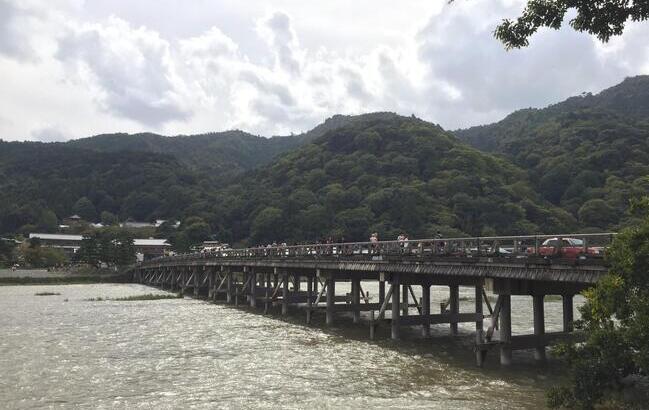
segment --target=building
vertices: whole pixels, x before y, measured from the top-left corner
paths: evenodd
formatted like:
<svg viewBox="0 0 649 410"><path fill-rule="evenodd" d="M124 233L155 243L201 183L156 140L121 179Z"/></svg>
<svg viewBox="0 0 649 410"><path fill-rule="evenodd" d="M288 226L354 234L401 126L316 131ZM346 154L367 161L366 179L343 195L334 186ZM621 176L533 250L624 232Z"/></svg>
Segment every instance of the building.
<svg viewBox="0 0 649 410"><path fill-rule="evenodd" d="M39 239L41 247L47 247L61 250L69 257L73 256L79 249L83 238L81 235L53 234L38 233L29 233L29 239Z"/></svg>
<svg viewBox="0 0 649 410"><path fill-rule="evenodd" d="M166 255L170 252L171 246L166 239L158 239L151 238L147 239L134 239L134 245L136 250L136 254L138 261L147 260Z"/></svg>
<svg viewBox="0 0 649 410"><path fill-rule="evenodd" d="M43 233L31 233L29 236L30 239L39 239L41 246L53 248L62 250L68 257L72 257L81 247L82 235L49 234ZM171 246L166 239L158 239L151 238L147 239L134 239L134 245L138 260L147 260L164 255L170 252Z"/></svg>

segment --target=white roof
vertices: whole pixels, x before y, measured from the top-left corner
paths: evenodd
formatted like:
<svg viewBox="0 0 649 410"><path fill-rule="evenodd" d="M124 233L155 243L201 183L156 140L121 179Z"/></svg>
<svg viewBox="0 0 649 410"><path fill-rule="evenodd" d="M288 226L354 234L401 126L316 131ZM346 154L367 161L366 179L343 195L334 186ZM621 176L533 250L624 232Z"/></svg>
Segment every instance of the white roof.
<svg viewBox="0 0 649 410"><path fill-rule="evenodd" d="M47 240L75 241L80 241L84 238L80 235L51 234L39 233L30 233L29 238L37 238ZM151 239L134 239L134 246L171 246L166 239Z"/></svg>
<svg viewBox="0 0 649 410"><path fill-rule="evenodd" d="M77 241L81 241L83 236L79 235L73 235L57 234L35 233L30 233L28 238L34 238L54 240Z"/></svg>
<svg viewBox="0 0 649 410"><path fill-rule="evenodd" d="M171 246L167 241L166 239L134 239L134 245L137 246Z"/></svg>

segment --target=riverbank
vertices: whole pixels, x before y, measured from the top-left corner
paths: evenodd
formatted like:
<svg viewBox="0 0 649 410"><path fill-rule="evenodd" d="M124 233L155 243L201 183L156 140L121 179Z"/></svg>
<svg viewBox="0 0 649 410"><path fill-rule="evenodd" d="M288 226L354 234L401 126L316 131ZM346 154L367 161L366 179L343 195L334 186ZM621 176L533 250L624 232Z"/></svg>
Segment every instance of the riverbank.
<svg viewBox="0 0 649 410"><path fill-rule="evenodd" d="M4 269L0 269L0 286L19 285L53 285L76 284L115 283L125 283L129 282L129 275L122 273L109 272L96 270L68 271L49 271L42 269L22 269L18 270Z"/></svg>

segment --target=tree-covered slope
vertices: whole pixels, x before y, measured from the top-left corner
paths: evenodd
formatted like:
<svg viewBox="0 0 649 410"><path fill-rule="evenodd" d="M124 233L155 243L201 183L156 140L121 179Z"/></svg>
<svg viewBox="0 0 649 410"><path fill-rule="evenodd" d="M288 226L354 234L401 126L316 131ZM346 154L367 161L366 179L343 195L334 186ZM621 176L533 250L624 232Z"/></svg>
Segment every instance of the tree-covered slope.
<svg viewBox="0 0 649 410"><path fill-rule="evenodd" d="M238 183L223 190L211 207L214 219L210 221L220 236L235 241L248 238L253 243L276 240L308 241L323 237L350 240L366 240L370 232L377 231L385 238L393 239L402 231L413 237L431 237L439 230L447 235L514 234L561 230L574 227L574 220L566 213L542 201L531 187L523 170L491 155L482 153L464 144L438 126L416 119L383 113L356 117L346 125L332 129L313 142L282 156L273 164L260 169Z"/></svg>
<svg viewBox="0 0 649 410"><path fill-rule="evenodd" d="M199 201L202 194L201 176L183 166L175 158L161 154L134 152L102 153L58 144L0 142L0 233L25 232L38 229L53 230L61 219L70 215L82 206L88 220L98 221L103 210L119 216L124 220L130 218L141 220L155 217L182 216L181 211L195 201Z"/></svg>
<svg viewBox="0 0 649 410"><path fill-rule="evenodd" d="M171 155L177 158L179 162L190 168L208 171L214 176L229 177L266 164L279 154L303 144L302 136L292 136L267 138L253 135L240 131L229 131L224 132L185 136L167 137L161 135L149 133L137 134L105 134L67 142L66 145L102 152L134 151L160 153Z"/></svg>
<svg viewBox="0 0 649 410"><path fill-rule="evenodd" d="M498 123L456 131L457 137L477 148L501 155L528 171L535 188L547 200L562 207L578 218L581 226L599 229L613 228L633 222L624 214L629 199L649 192L649 76L641 76L627 79L620 84L596 95L586 94L543 109L529 109L517 111Z"/></svg>

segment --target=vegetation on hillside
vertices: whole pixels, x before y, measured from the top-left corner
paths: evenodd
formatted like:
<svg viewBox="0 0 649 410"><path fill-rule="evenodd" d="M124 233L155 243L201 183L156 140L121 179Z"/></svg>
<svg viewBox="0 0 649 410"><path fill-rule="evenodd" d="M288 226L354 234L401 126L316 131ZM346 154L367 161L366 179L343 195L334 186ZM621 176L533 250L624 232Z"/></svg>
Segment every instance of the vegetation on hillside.
<svg viewBox="0 0 649 410"><path fill-rule="evenodd" d="M569 214L542 201L530 186L524 171L504 161L466 146L438 126L416 119L389 114L360 116L353 123L331 131L312 143L283 156L273 165L262 169L222 191L215 202L209 205L214 219L206 218L219 236L235 241L247 238L251 244L278 240L305 241L330 237L337 240L367 240L370 232L377 231L383 238L394 239L402 231L413 237L434 236L438 230L445 235L482 235L560 230L573 226L575 221Z"/></svg>
<svg viewBox="0 0 649 410"><path fill-rule="evenodd" d="M517 111L498 123L456 131L459 138L479 149L499 154L528 171L535 190L547 200L571 213L578 220L581 227L595 230L614 229L638 223L637 219L625 212L630 199L641 196L649 191L649 83L649 76L630 78L620 84L597 95L586 94L540 110L532 109Z"/></svg>
<svg viewBox="0 0 649 410"><path fill-rule="evenodd" d="M334 116L310 132L296 136L265 139L236 131L226 133L170 138L149 134L100 136L72 142L56 144L0 142L0 234L9 235L56 231L65 217L75 213L89 221L115 225L118 221L166 219L171 221L144 236L168 237L181 252L208 238L236 244L307 241L325 239L365 240L373 230L390 240L403 231L412 238L436 235L480 235L616 229L639 222L637 218L624 212L628 201L649 191L649 77L635 77L597 95L583 95L540 110L520 110L497 124L457 131L455 135L476 148L498 155L486 154L464 144L437 125L385 112L355 116ZM89 225L79 224L69 230L83 234L93 231ZM182 222L177 230L171 220Z"/></svg>

